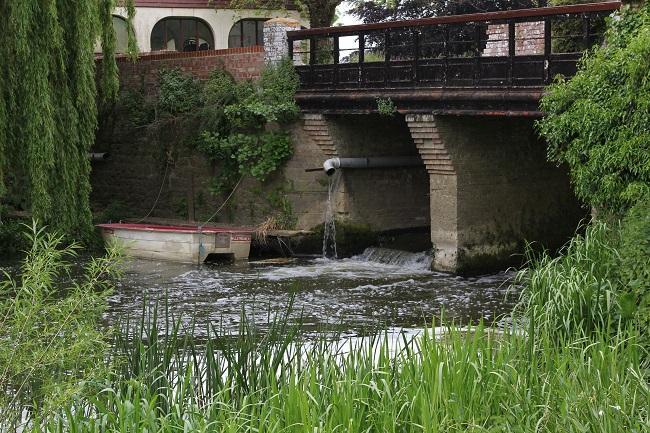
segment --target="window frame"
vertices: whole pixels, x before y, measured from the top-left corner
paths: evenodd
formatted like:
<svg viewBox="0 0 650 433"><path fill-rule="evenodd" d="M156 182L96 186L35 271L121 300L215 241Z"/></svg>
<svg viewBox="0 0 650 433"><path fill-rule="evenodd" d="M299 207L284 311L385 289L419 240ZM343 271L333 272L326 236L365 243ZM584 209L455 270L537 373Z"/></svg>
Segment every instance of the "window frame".
<svg viewBox="0 0 650 433"><path fill-rule="evenodd" d="M199 17L191 16L169 16L158 20L151 30L150 43L151 51L171 51L166 48L169 42L168 33L168 23L172 21L177 21L179 24L179 33L175 39L176 42L177 38L180 41L175 43L175 52L191 52L206 51L200 49L201 44L199 42L199 23L203 24L209 33L211 40L205 42L208 42L208 46L207 50L215 49L214 44L214 33L211 27L207 21ZM185 50L184 45L186 38L183 30L184 26L184 21L191 21L194 25L194 34L189 37L193 37L196 42L196 49L192 50ZM159 25L162 25L163 48L158 49L154 49L153 42L154 32Z"/></svg>
<svg viewBox="0 0 650 433"><path fill-rule="evenodd" d="M263 25L261 37L262 45L256 44L260 36L260 27L257 25L261 22L266 22L271 18L242 18L234 23L231 27L228 34L228 48L242 48L252 46L263 46ZM244 45L244 21L251 21L255 22L255 44L251 45ZM235 46L231 46L230 42L231 38L230 36L235 26L239 26L239 45Z"/></svg>

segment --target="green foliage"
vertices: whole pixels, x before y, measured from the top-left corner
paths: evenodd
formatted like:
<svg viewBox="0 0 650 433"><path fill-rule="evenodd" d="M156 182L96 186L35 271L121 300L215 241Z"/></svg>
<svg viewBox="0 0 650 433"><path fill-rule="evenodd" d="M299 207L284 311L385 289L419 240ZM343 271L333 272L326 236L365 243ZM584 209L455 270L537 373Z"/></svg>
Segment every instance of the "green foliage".
<svg viewBox="0 0 650 433"><path fill-rule="evenodd" d="M176 116L182 114L196 111L203 103L199 81L190 75L185 74L179 69L172 69L170 70L161 70L159 74L159 94L157 106L159 116Z"/></svg>
<svg viewBox="0 0 650 433"><path fill-rule="evenodd" d="M220 162L222 171L239 173L241 175L249 175L261 181L265 180L268 175L279 168L292 154L292 147L288 135L280 131L262 131L256 134L234 133L222 138L208 133L203 133L200 148L213 159Z"/></svg>
<svg viewBox="0 0 650 433"><path fill-rule="evenodd" d="M266 66L258 82L249 82L235 83L231 76L222 70L214 71L203 87L204 106L202 110L203 124L198 141L198 148L209 158L219 164L219 174L215 182L215 191L220 192L231 187L242 176L250 176L263 181L291 157L293 151L289 134L276 126L295 120L299 112L293 97L298 87L298 78L290 62L283 62L275 66Z"/></svg>
<svg viewBox="0 0 650 433"><path fill-rule="evenodd" d="M135 0L124 0L124 6L127 11L127 53L132 61L136 61L138 56L139 49L137 43L136 37L134 31L133 21L136 13Z"/></svg>
<svg viewBox="0 0 650 433"><path fill-rule="evenodd" d="M29 246L16 279L5 274L0 286L0 352L0 428L4 431L25 415L24 407L42 414L60 408L64 403L95 390L93 382L103 379L106 351L105 334L98 329L105 306L106 295L111 288L111 278L116 275L117 251L109 250L107 257L90 260L80 275L70 276L78 272L72 267L77 260L78 244L62 247L63 237L53 234L48 234L34 224L28 233Z"/></svg>
<svg viewBox="0 0 650 433"><path fill-rule="evenodd" d="M393 101L389 98L376 98L377 108L378 112L380 115L389 117L394 116L397 111L397 109Z"/></svg>
<svg viewBox="0 0 650 433"><path fill-rule="evenodd" d="M16 2L3 2L0 6L0 26L6 34L0 50L0 67L2 75L0 110L0 176L8 191L2 198L20 197L22 203L11 203L17 206L23 205L37 219L73 237L81 237L91 230L89 164L87 153L94 141L97 124L97 97L94 48L97 40L101 38L105 54L102 61L99 81L102 96L108 100L116 93L117 83L111 10L113 2L108 0L77 2L27 0Z"/></svg>
<svg viewBox="0 0 650 433"><path fill-rule="evenodd" d="M539 130L549 143L548 155L552 161L568 164L575 190L579 198L596 207L614 213L622 213L650 192L650 5L646 4L642 9L637 11L626 9L615 19L610 20L606 37L607 43L586 54L581 63L577 75L569 80L558 78L542 99L541 106L547 117L538 122Z"/></svg>
<svg viewBox="0 0 650 433"><path fill-rule="evenodd" d="M127 90L119 95L116 105L125 112L128 123L134 127L139 127L150 124L155 119L155 108L145 100L144 94L140 91L132 90Z"/></svg>
<svg viewBox="0 0 650 433"><path fill-rule="evenodd" d="M646 349L650 352L650 267L649 263L650 257L650 195L632 207L622 222L620 254L620 278L622 286L621 305L625 316L633 318L641 332Z"/></svg>

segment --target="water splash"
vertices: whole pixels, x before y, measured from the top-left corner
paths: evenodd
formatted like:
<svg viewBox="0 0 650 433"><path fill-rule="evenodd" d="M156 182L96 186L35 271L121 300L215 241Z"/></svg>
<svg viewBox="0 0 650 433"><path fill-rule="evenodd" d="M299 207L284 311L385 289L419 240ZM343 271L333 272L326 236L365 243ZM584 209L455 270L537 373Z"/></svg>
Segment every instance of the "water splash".
<svg viewBox="0 0 650 433"><path fill-rule="evenodd" d="M424 252L416 253L392 249L371 247L365 249L363 253L354 258L358 260L373 262L377 262L388 265L397 266L411 270L430 270L432 257L428 254Z"/></svg>
<svg viewBox="0 0 650 433"><path fill-rule="evenodd" d="M334 196L339 186L341 174L339 169L333 175L328 178L329 182L328 189L328 197L324 219L323 240L322 253L323 257L338 258L336 243L336 228L335 223Z"/></svg>

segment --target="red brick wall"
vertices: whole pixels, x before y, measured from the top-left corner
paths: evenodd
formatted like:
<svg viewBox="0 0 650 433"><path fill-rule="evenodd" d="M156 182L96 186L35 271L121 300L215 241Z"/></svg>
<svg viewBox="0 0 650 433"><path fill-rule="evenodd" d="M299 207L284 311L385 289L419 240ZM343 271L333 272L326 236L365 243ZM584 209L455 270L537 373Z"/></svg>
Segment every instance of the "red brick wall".
<svg viewBox="0 0 650 433"><path fill-rule="evenodd" d="M144 85L145 93L156 89L158 82L158 71L162 69L170 69L179 68L184 72L192 74L201 80L208 77L211 71L217 68L223 68L232 74L236 80L254 79L259 77L264 65L264 49L260 46L253 47L237 48L191 52L156 52L143 55L134 63L124 56L118 56L117 61L121 86L125 88L132 88Z"/></svg>

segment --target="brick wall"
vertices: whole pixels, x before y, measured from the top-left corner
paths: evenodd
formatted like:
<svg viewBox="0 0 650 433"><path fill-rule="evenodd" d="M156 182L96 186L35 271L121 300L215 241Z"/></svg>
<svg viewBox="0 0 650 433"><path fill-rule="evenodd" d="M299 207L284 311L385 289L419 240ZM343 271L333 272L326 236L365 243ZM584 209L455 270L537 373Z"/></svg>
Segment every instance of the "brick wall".
<svg viewBox="0 0 650 433"><path fill-rule="evenodd" d="M540 21L538 22L524 22L515 24L515 55L539 55L544 53L544 22ZM488 38L482 57L508 56L508 24L494 24L488 26L486 33Z"/></svg>
<svg viewBox="0 0 650 433"><path fill-rule="evenodd" d="M132 62L125 56L119 56L117 60L120 76L121 88L139 88L144 84L146 90L149 91L156 87L158 82L158 70L163 69L171 69L178 68L201 79L206 79L214 68L223 68L233 75L236 80L254 79L259 77L264 65L264 48L260 46L237 48L218 50L210 50L194 52L157 52L141 55L137 62Z"/></svg>

